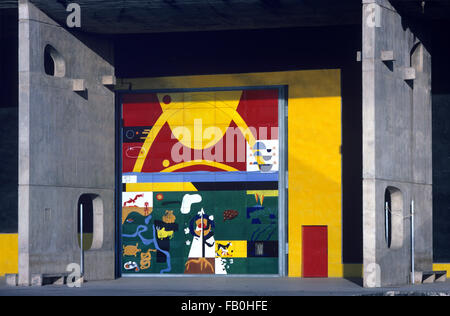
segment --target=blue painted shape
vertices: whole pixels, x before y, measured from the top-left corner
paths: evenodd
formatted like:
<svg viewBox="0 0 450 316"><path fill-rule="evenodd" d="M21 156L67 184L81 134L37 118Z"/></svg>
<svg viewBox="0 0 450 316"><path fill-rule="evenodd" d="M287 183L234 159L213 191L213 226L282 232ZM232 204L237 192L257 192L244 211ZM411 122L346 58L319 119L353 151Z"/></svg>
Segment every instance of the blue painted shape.
<svg viewBox="0 0 450 316"><path fill-rule="evenodd" d="M217 181L222 182L243 182L247 180L247 176L246 173L238 172L226 172L219 175L216 175L216 177Z"/></svg>
<svg viewBox="0 0 450 316"><path fill-rule="evenodd" d="M254 212L259 211L264 209L264 207L259 205L255 205L257 206L247 207L247 219L251 218L250 217L250 214Z"/></svg>
<svg viewBox="0 0 450 316"><path fill-rule="evenodd" d="M122 175L132 175L137 176L137 183L146 183L169 182L243 182L247 181L256 182L263 182L278 181L278 172L265 172L263 173L258 171L252 172L239 171L227 172L215 172L197 171L199 172L173 173L125 173Z"/></svg>
<svg viewBox="0 0 450 316"><path fill-rule="evenodd" d="M147 246L151 244L154 240L144 238L142 235L143 233L148 231L148 227L144 225L139 225L137 228L135 233L133 234L122 234L122 237L131 238L137 237L138 236L141 240L143 244ZM145 223L147 226L152 217L151 215L150 215L145 218Z"/></svg>
<svg viewBox="0 0 450 316"><path fill-rule="evenodd" d="M247 181L257 182L258 181L262 181L260 182L267 181L278 181L278 172L263 172L257 171L255 172L247 172Z"/></svg>
<svg viewBox="0 0 450 316"><path fill-rule="evenodd" d="M261 239L260 238L261 234L262 234L272 226L270 225L268 226L266 226L262 231L258 232L258 235L257 233L254 240L263 240Z"/></svg>
<svg viewBox="0 0 450 316"><path fill-rule="evenodd" d="M256 232L257 234L259 232L261 228L259 226L252 234L252 235L250 239L250 241L254 241L255 239Z"/></svg>
<svg viewBox="0 0 450 316"><path fill-rule="evenodd" d="M253 147L252 149L255 150L259 150L266 149L266 147L264 143L262 142L257 142Z"/></svg>
<svg viewBox="0 0 450 316"><path fill-rule="evenodd" d="M276 229L275 227L269 234L270 235L268 235L266 240L270 240L272 236Z"/></svg>
<svg viewBox="0 0 450 316"><path fill-rule="evenodd" d="M170 253L167 251L161 249L158 244L156 236L156 230L154 225L152 225L153 231L153 239L147 239L142 236L142 233L148 231L148 227L144 225L139 225L136 230L137 231L133 234L122 234L122 237L131 238L133 238L139 236L143 244L147 246L151 244L152 242L155 246L155 248L166 256L167 268L160 271L161 275L162 274L166 272L170 272L171 270ZM148 225L152 217L151 215L150 215L145 218L145 224Z"/></svg>
<svg viewBox="0 0 450 316"><path fill-rule="evenodd" d="M184 176L182 174L178 173L154 173L152 176L152 178L154 183L165 182L185 182Z"/></svg>

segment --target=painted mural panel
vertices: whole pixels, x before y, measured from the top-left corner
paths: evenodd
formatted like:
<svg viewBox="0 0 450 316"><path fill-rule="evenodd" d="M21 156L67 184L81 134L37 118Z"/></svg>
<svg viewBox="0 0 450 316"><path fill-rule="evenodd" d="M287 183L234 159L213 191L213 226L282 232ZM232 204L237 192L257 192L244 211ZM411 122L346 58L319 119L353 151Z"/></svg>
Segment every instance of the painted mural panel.
<svg viewBox="0 0 450 316"><path fill-rule="evenodd" d="M278 176L279 154L278 129L278 89L262 90L246 90L135 94L123 95L123 111L122 159L123 181L122 206L122 274L136 274L172 273L179 274L278 274Z"/></svg>

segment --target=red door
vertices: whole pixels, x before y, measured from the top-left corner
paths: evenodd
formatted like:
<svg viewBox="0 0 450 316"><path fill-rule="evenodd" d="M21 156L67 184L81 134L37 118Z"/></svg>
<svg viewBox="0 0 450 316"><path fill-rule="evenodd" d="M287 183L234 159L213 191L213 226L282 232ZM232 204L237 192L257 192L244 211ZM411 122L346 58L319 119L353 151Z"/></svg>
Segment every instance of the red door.
<svg viewBox="0 0 450 316"><path fill-rule="evenodd" d="M302 226L302 265L303 277L328 277L328 251L327 230L327 226Z"/></svg>

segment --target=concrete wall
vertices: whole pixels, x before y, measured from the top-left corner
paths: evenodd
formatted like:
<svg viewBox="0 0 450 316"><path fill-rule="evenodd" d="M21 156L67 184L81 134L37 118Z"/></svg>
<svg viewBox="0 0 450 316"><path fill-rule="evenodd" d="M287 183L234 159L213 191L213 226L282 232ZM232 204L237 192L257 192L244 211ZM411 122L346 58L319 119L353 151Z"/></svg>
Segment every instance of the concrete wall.
<svg viewBox="0 0 450 316"><path fill-rule="evenodd" d="M415 271L432 270L432 168L431 143L431 56L387 0L363 0L363 192L364 285L368 287L404 284L410 282L411 260L410 230L411 226L410 211L411 200L415 201L416 210L415 227ZM388 187L401 190L401 206L396 214L393 206L392 212L392 242L389 248L385 238L385 192ZM390 52L394 55L389 59Z"/></svg>
<svg viewBox="0 0 450 316"><path fill-rule="evenodd" d="M84 193L99 195L104 206L96 211L104 214L97 224L97 236L102 242L98 249L87 251L85 261L87 279L114 279L115 220L114 201L115 147L115 120L114 93L102 84L102 76L114 74L114 68L109 61L113 50L101 40L91 41L81 40L53 21L27 1L20 1L19 6L19 284L28 285L33 273L63 273L69 263L81 261L77 241L77 204L80 196ZM58 52L65 65L65 72L55 72L59 77L46 75L44 64L44 49L49 44ZM74 79L84 79L85 91L73 92ZM85 42L95 43L87 47ZM102 52L102 56L95 52Z"/></svg>

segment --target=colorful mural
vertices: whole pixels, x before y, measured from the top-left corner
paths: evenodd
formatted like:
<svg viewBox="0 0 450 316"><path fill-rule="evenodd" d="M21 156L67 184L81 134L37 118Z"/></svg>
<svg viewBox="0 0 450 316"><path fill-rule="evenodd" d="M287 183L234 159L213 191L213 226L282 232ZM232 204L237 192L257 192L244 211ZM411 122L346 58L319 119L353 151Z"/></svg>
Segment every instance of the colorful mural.
<svg viewBox="0 0 450 316"><path fill-rule="evenodd" d="M122 274L137 274L172 273L179 274L278 274L278 177L279 155L278 126L278 89L261 90L250 90L133 94L123 95L123 134L122 252Z"/></svg>
<svg viewBox="0 0 450 316"><path fill-rule="evenodd" d="M362 264L343 264L342 207L342 177L341 134L342 124L341 71L337 69L312 70L226 74L214 75L158 77L146 78L128 78L116 87L120 90L130 92L148 89L166 91L177 89L208 89L213 90L244 85L257 87L270 86L285 86L283 93L287 100L287 122L286 167L289 171L286 209L282 211L286 216L288 249L287 262L287 273L289 277L302 277L303 253L301 227L311 225L328 227L328 277L352 276L361 278ZM168 191L172 190L189 191L218 189L227 190L247 190L245 183L237 182L226 183L226 178L218 177L222 182L216 182L215 187L201 182L194 183L196 187L191 182L179 183L175 181L194 181L193 173L184 172L182 180L177 174L171 174L172 183L161 183L158 176L145 175L146 184L142 174L130 172L123 177L128 189L136 192L145 191ZM233 171L233 175L251 183L255 190L278 190L270 181L276 181L275 173L249 172L243 174ZM247 112L246 121L255 117L262 122L271 120L270 105L262 107L254 106L250 108L253 112ZM123 99L125 103L137 108L144 107L142 103L149 102L149 96L134 95ZM261 102L276 97L274 92L266 91L267 97L260 97ZM246 98L254 105L259 103L256 98L247 98L242 94L241 99L245 104ZM130 156L139 154L140 146L129 152ZM263 91L244 91L254 95L263 94ZM243 118L242 108L239 104L237 110ZM266 139L278 139L269 133ZM240 258L224 258L234 262ZM146 126L146 122L141 122L136 126ZM216 181L215 177L211 176L208 181ZM229 125L234 126L238 125L233 120ZM135 166L131 160L131 171ZM259 139L265 138L258 134ZM136 120L140 115L134 115Z"/></svg>

